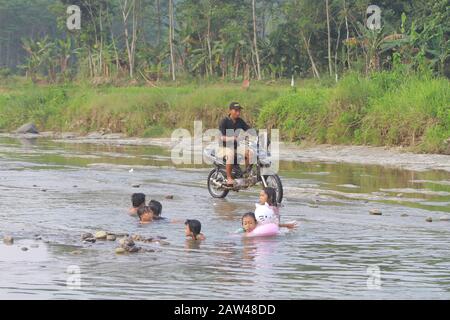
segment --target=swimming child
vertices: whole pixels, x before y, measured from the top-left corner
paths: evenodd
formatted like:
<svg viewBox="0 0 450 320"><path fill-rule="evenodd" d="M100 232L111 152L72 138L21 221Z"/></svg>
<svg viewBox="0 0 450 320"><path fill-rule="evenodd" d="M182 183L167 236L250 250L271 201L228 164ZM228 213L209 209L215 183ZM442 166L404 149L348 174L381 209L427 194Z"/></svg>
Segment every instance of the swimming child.
<svg viewBox="0 0 450 320"><path fill-rule="evenodd" d="M132 208L129 209L128 213L133 216L136 215L137 215L139 209L145 206L145 198L146 198L145 194L141 193L136 193L132 195L131 200L132 204Z"/></svg>
<svg viewBox="0 0 450 320"><path fill-rule="evenodd" d="M206 240L205 236L201 233L201 225L200 221L196 220L186 220L185 223L185 234L189 239L196 240Z"/></svg>
<svg viewBox="0 0 450 320"><path fill-rule="evenodd" d="M289 229L293 229L297 227L297 223L286 223L282 224L280 221L280 217L279 206L277 202L277 198L276 191L274 188L270 187L266 187L260 192L259 201L259 205L263 205L268 204L268 205L273 211L277 220L279 227L284 227Z"/></svg>
<svg viewBox="0 0 450 320"><path fill-rule="evenodd" d="M246 212L242 217L241 224L242 222L242 227L239 231L239 232L244 233L249 233L253 231L256 227L257 225L257 221L254 213L252 212Z"/></svg>
<svg viewBox="0 0 450 320"><path fill-rule="evenodd" d="M151 200L148 205L152 211L153 213L153 220L167 220L161 216L162 212L162 205L159 201L153 200Z"/></svg>
<svg viewBox="0 0 450 320"><path fill-rule="evenodd" d="M154 213L151 207L147 206L142 206L144 207L140 207L137 211L137 214L139 218L141 224L146 224L151 223L154 219Z"/></svg>

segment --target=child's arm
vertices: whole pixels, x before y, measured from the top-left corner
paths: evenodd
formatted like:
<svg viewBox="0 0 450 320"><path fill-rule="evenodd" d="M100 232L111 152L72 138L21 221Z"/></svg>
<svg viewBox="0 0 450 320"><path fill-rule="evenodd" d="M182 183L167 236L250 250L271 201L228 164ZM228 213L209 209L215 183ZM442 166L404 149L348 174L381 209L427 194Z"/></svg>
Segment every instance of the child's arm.
<svg viewBox="0 0 450 320"><path fill-rule="evenodd" d="M185 221L186 220L176 219L170 219L169 222L175 224L183 224Z"/></svg>
<svg viewBox="0 0 450 320"><path fill-rule="evenodd" d="M298 227L298 224L295 220L294 222L285 223L281 223L280 222L279 227L282 228L294 229Z"/></svg>

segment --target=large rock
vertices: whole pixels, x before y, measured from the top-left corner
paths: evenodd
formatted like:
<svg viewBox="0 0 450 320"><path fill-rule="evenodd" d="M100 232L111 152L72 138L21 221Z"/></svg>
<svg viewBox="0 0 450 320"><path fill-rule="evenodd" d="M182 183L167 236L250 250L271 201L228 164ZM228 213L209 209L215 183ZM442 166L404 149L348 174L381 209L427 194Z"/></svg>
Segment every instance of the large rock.
<svg viewBox="0 0 450 320"><path fill-rule="evenodd" d="M105 240L107 239L107 235L108 235L106 231L99 231L95 233L95 238L98 240Z"/></svg>
<svg viewBox="0 0 450 320"><path fill-rule="evenodd" d="M380 216L382 215L382 211L378 209L373 209L369 211L370 215L375 215Z"/></svg>
<svg viewBox="0 0 450 320"><path fill-rule="evenodd" d="M15 131L15 133L22 134L39 134L39 132L35 124L31 123L29 123L22 126Z"/></svg>

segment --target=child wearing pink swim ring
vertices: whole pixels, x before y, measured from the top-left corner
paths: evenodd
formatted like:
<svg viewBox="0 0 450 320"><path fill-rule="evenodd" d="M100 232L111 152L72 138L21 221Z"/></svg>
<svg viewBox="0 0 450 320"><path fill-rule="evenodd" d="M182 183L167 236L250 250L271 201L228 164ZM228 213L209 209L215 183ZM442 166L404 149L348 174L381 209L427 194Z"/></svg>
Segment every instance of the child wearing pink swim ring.
<svg viewBox="0 0 450 320"><path fill-rule="evenodd" d="M293 229L297 227L297 223L296 222L292 223L280 223L280 213L278 204L276 199L277 199L276 191L274 188L270 187L266 187L260 192L259 199L259 205L264 205L266 204L272 209L277 220L276 222L280 228L283 227L290 229Z"/></svg>

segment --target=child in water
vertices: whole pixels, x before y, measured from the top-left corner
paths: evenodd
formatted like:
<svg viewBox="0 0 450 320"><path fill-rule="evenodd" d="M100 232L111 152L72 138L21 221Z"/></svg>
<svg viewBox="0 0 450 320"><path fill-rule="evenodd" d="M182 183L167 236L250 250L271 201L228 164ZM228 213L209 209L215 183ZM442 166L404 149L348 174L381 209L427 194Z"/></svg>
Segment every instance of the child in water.
<svg viewBox="0 0 450 320"><path fill-rule="evenodd" d="M161 217L162 209L162 205L159 201L151 200L148 206L143 206L138 209L137 212L141 224L146 224L150 223L154 221L163 220L165 220L165 218Z"/></svg>
<svg viewBox="0 0 450 320"><path fill-rule="evenodd" d="M200 221L196 220L186 220L185 223L185 234L188 239L197 240L205 240L206 238L201 232L201 225Z"/></svg>
<svg viewBox="0 0 450 320"><path fill-rule="evenodd" d="M140 208L139 208L137 212L137 214L139 218L141 224L146 224L151 223L154 219L153 220L154 213L152 209L148 206L144 206Z"/></svg>
<svg viewBox="0 0 450 320"><path fill-rule="evenodd" d="M242 223L242 228L237 232L244 233L249 233L253 231L256 227L257 225L257 221L254 213L252 212L248 212L244 214L241 221Z"/></svg>
<svg viewBox="0 0 450 320"><path fill-rule="evenodd" d="M161 216L162 212L162 205L159 201L153 200L151 200L148 205L151 210L153 213L153 220L165 220L167 219Z"/></svg>
<svg viewBox="0 0 450 320"><path fill-rule="evenodd" d="M277 222L280 228L283 227L290 229L293 229L297 227L297 223L296 222L292 223L288 223L282 224L280 221L280 216L279 207L277 201L276 191L274 188L270 187L266 187L260 192L259 201L259 205L264 205L267 203L269 206L273 211L277 220Z"/></svg>
<svg viewBox="0 0 450 320"><path fill-rule="evenodd" d="M138 210L143 207L145 206L146 197L145 194L141 193L134 193L131 198L132 206L133 207L128 210L129 215L134 216L138 214Z"/></svg>

